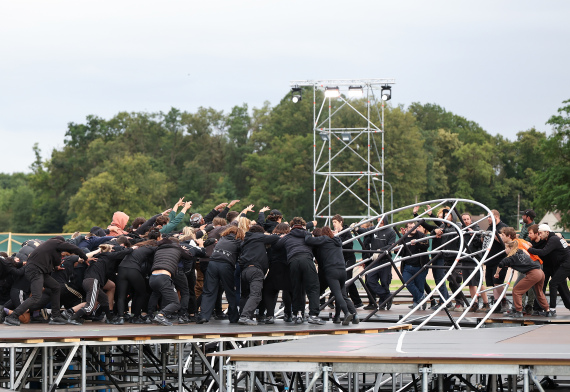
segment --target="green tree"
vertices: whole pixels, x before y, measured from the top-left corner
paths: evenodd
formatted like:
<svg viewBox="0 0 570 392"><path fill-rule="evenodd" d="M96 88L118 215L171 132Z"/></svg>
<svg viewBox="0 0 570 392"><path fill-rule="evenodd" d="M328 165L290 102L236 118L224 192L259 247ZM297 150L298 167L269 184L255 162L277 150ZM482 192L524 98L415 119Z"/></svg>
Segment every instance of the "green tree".
<svg viewBox="0 0 570 392"><path fill-rule="evenodd" d="M544 168L536 174L535 183L539 191L536 200L537 205L546 210L558 210L561 215L561 222L565 227L570 226L570 112L570 100L565 100L561 108L558 109L558 114L551 117L547 122L552 128L552 134L542 141L540 148L544 155Z"/></svg>

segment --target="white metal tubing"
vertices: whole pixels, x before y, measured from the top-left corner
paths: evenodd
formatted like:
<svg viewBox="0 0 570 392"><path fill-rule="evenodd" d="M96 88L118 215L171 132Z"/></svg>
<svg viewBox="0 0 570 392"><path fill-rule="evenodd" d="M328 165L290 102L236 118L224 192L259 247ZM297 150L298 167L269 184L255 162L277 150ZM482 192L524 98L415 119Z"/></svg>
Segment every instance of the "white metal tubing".
<svg viewBox="0 0 570 392"><path fill-rule="evenodd" d="M82 345L82 349L81 368L81 385L82 391L86 391L87 381L86 382L87 375L86 377L87 371L86 372L87 362L87 349L86 345Z"/></svg>
<svg viewBox="0 0 570 392"><path fill-rule="evenodd" d="M184 359L184 343L179 343L178 346L178 359L177 363L178 367L178 388L179 392L183 392L183 380L184 370L183 372L184 366L183 367ZM222 382L220 385L220 391L223 392ZM222 373L220 373L220 378L223 379ZM220 372L222 372L222 366L220 366Z"/></svg>
<svg viewBox="0 0 570 392"><path fill-rule="evenodd" d="M376 85L379 86L387 84L395 84L395 78L376 78L374 79L334 79L312 80L306 80L290 81L290 84L292 87L297 86L313 86L317 88L344 86L362 85L366 84L372 86Z"/></svg>
<svg viewBox="0 0 570 392"><path fill-rule="evenodd" d="M15 349L14 347L10 347L10 387L11 389L15 389L15 374L16 370L15 361Z"/></svg>

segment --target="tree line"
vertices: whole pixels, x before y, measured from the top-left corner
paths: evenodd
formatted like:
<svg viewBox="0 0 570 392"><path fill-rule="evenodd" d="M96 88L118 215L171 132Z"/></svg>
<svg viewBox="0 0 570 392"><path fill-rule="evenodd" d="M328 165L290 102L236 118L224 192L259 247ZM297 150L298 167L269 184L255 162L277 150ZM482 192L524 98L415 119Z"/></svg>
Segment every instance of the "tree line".
<svg viewBox="0 0 570 392"><path fill-rule="evenodd" d="M122 210L133 218L140 216L148 217L172 206L181 196L193 201L193 211L205 213L221 201L239 199L260 207L265 205L282 210L288 218L297 215L312 218L313 184L313 102L308 99L293 104L288 93L277 105L271 106L267 101L262 107L249 109L247 104L233 107L229 113L201 107L193 113L174 108L166 113L122 112L107 120L91 114L84 123L69 123L62 148L53 150L49 159L42 160L39 146L33 147L36 158L29 173L0 174L0 231L48 233L88 230L93 226L107 227L114 211ZM515 140L491 135L475 122L450 112L438 105L414 103L408 107L388 106L385 112L385 179L393 185L395 209L417 201L453 197L473 199L500 211L504 222L516 226L517 204L519 196L521 209L534 208L540 216L550 209L562 211L564 225L570 221L570 99L546 123L553 127L548 135L533 128L519 132ZM365 205L355 212L353 202L340 200L334 213L366 214ZM350 127L357 121L353 113L338 111L338 125ZM347 169L356 164L349 155L337 161L340 168ZM365 110L366 100L355 100L350 103L357 109ZM367 149L363 138L350 145L357 149ZM355 193L364 190L365 183L354 186Z"/></svg>

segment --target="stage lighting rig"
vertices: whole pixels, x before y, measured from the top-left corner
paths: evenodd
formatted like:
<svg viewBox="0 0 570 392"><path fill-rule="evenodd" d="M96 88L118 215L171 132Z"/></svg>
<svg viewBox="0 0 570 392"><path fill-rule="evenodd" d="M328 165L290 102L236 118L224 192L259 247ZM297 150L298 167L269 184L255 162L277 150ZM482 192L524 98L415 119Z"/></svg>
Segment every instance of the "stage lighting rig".
<svg viewBox="0 0 570 392"><path fill-rule="evenodd" d="M363 97L363 87L361 86L349 86L348 93L349 97L354 98L359 98Z"/></svg>
<svg viewBox="0 0 570 392"><path fill-rule="evenodd" d="M391 86L387 85L384 85L382 88L381 93L381 97L383 101L387 101L391 99L392 98L391 91Z"/></svg>
<svg viewBox="0 0 570 392"><path fill-rule="evenodd" d="M293 103L297 103L302 100L302 90L301 88L296 86L291 89L292 95L291 99Z"/></svg>
<svg viewBox="0 0 570 392"><path fill-rule="evenodd" d="M338 87L326 87L325 89L325 93L324 93L326 98L336 98L340 97L340 91Z"/></svg>

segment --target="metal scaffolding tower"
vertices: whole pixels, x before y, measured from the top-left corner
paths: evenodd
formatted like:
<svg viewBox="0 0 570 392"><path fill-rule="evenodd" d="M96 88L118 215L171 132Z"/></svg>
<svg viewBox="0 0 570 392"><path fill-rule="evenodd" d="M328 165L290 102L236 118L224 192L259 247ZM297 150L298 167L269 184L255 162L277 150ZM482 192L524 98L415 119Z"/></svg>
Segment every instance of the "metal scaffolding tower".
<svg viewBox="0 0 570 392"><path fill-rule="evenodd" d="M344 218L360 219L369 218L384 212L384 111L385 103L380 94L381 89L395 84L395 79L340 79L336 80L302 80L289 82L295 92L302 86L313 86L313 175L314 179L313 194L313 218L325 218L328 225L332 217L339 212L332 206L342 200L345 205L351 204L350 210L355 213L342 213ZM337 121L343 111L350 111L355 123L347 125ZM381 211L376 211L371 202L374 195ZM367 183L364 189L354 186L363 180ZM381 183L380 197L374 179ZM373 134L381 134L381 140L378 144ZM379 126L372 121L372 116L376 116L380 122Z"/></svg>

